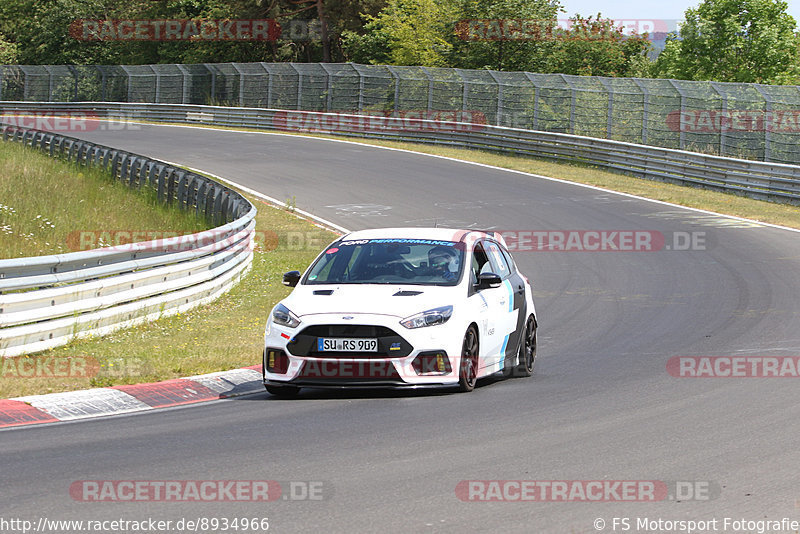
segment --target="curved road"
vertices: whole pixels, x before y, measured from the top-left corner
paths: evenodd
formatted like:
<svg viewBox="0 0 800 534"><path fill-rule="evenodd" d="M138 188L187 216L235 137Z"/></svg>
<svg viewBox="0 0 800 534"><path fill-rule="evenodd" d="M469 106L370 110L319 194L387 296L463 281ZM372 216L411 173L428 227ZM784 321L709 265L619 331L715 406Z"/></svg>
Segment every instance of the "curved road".
<svg viewBox="0 0 800 534"><path fill-rule="evenodd" d="M675 520L719 520L717 531L723 532L723 517L748 520L800 518L799 454L800 414L796 382L790 379L688 379L669 376L665 365L672 356L775 356L800 354L800 235L787 230L755 225L580 186L433 157L311 138L143 125L134 130L85 134L86 139L212 172L276 198L297 197L297 206L350 229L400 225L467 226L508 230L657 230L671 239L675 232L703 232L706 250L642 252L515 252L517 263L533 282L540 320L540 347L534 379L484 381L472 394L306 392L294 401L277 400L265 394L162 411L0 432L1 517L31 519L171 519L207 517L268 517L273 532L595 532L595 519L605 520L604 532L613 532L613 518L629 517L636 533L636 518ZM259 503L80 503L69 497L70 483L83 480L239 480L322 481L324 500ZM680 481L710 487L710 499L666 499L660 502L461 502L454 491L462 480L633 480Z"/></svg>

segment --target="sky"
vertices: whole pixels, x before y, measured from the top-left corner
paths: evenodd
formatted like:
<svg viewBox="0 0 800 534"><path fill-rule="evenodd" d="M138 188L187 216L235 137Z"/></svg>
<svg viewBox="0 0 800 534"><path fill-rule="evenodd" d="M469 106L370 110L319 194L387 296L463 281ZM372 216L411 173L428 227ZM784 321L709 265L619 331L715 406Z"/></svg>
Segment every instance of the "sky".
<svg viewBox="0 0 800 534"><path fill-rule="evenodd" d="M699 6L700 0L582 0L559 0L567 11L558 18L566 18L578 13L585 17L596 15L599 11L603 16L617 20L621 19L630 20L648 20L652 19L667 20L683 20L686 8ZM800 25L800 0L784 0L788 5L787 11Z"/></svg>

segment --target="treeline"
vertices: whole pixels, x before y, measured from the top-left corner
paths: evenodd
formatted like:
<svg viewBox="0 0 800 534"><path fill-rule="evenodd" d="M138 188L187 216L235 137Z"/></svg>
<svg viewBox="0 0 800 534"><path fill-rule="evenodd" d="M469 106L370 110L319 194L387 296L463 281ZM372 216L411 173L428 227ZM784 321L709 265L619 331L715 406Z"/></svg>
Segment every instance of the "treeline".
<svg viewBox="0 0 800 534"><path fill-rule="evenodd" d="M646 35L626 35L614 22L599 15L588 17L573 15L567 29L556 25L562 9L557 0L132 0L2 0L0 7L0 64L132 64L220 62L345 61L372 64L415 65L604 76L649 77L788 84L800 84L800 43L794 19L786 13L787 4L781 0L705 0L685 13L686 22L655 61L649 58L652 49ZM269 20L271 24L245 22Z"/></svg>

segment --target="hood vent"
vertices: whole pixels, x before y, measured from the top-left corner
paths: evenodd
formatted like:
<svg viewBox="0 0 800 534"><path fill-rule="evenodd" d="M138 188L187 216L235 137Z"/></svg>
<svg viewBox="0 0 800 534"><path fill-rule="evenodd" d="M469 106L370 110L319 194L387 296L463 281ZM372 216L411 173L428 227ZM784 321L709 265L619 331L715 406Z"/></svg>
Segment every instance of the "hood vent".
<svg viewBox="0 0 800 534"><path fill-rule="evenodd" d="M400 290L396 293L392 295L395 296L415 296L423 293L422 291L406 290Z"/></svg>
<svg viewBox="0 0 800 534"><path fill-rule="evenodd" d="M314 290L313 293L315 295L331 295L333 292L334 291L329 289L327 290Z"/></svg>

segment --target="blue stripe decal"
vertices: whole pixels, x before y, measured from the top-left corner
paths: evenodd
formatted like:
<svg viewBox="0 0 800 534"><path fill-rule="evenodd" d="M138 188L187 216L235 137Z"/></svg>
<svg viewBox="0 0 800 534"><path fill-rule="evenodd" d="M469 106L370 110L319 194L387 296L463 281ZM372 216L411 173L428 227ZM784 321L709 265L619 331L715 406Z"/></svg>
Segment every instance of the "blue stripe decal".
<svg viewBox="0 0 800 534"><path fill-rule="evenodd" d="M500 361L499 370L500 370L504 369L505 365L505 354L507 346L510 336L510 334L505 336L501 350L501 357Z"/></svg>
<svg viewBox="0 0 800 534"><path fill-rule="evenodd" d="M508 311L511 312L514 310L514 294L513 287L510 281L508 279L503 283L508 293L509 301L509 307Z"/></svg>

